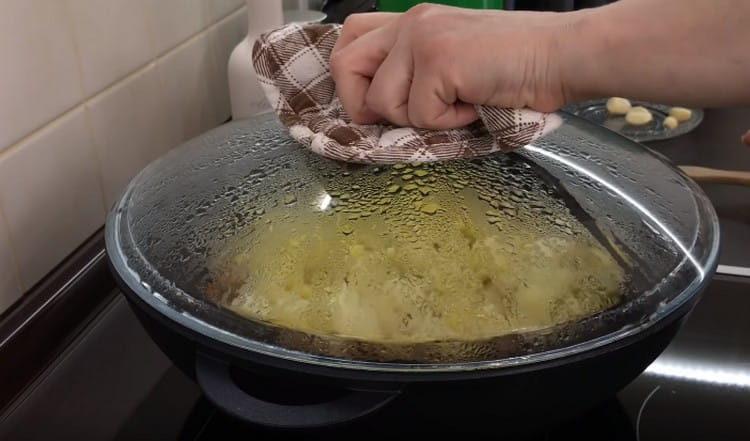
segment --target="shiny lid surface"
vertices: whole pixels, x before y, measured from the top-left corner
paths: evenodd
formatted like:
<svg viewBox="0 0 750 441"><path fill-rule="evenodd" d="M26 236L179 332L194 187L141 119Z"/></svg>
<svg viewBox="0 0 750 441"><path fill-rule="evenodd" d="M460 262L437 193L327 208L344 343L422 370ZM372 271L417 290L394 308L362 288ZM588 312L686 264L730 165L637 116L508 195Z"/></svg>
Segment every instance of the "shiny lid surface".
<svg viewBox="0 0 750 441"><path fill-rule="evenodd" d="M135 177L107 218L107 249L115 270L130 290L165 317L210 338L242 349L306 363L376 371L450 371L514 366L558 358L610 344L651 327L697 296L715 270L719 240L718 221L712 206L699 187L655 153L612 132L565 113L563 126L543 139L512 154L430 165L364 166L336 163L313 155L294 142L271 114L231 123L200 136L154 162ZM322 293L320 277L342 277L348 286L378 283L363 276L371 267L391 264L419 289L384 283L375 302L362 287L353 306L336 285ZM621 288L614 302L587 294L583 307L560 296L554 289L602 293L616 281ZM540 291L546 295L538 323L521 306ZM296 260L304 257L306 264L319 262L309 274L295 276ZM566 248L592 243L583 254L565 254L555 247L562 243ZM388 328L380 314L384 308L395 313L398 323ZM497 250L506 250L510 259L489 267L486 260L498 257ZM494 304L491 292L523 292ZM570 264L581 273L573 277L555 271ZM268 304L284 303L291 313L269 309ZM298 296L281 302L275 292ZM593 290L575 288L592 283ZM455 266L465 272L449 274ZM393 246L380 244L385 236ZM321 312L320 305L335 305Z"/></svg>

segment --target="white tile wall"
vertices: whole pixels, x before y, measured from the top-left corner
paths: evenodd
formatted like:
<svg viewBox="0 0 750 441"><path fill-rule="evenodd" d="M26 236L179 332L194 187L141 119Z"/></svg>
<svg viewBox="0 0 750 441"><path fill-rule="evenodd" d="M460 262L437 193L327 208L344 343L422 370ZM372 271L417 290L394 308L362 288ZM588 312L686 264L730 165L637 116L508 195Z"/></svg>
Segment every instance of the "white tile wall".
<svg viewBox="0 0 750 441"><path fill-rule="evenodd" d="M175 119L168 115L163 91L153 63L88 102L86 108L99 158L104 194L107 208L111 207L122 190L134 175L150 162L163 154L181 140Z"/></svg>
<svg viewBox="0 0 750 441"><path fill-rule="evenodd" d="M230 52L246 33L246 14L243 0L3 0L0 9L0 159L0 314L104 224L105 213L133 175L149 162L181 142L225 121L230 116L226 70Z"/></svg>
<svg viewBox="0 0 750 441"><path fill-rule="evenodd" d="M208 25L207 9L206 5L212 3L201 0L150 0L152 13L150 18L154 36L156 49L158 54L163 54L202 30Z"/></svg>
<svg viewBox="0 0 750 441"><path fill-rule="evenodd" d="M244 0L212 0L205 3L205 7L206 15L211 23L214 23L240 8L245 3Z"/></svg>
<svg viewBox="0 0 750 441"><path fill-rule="evenodd" d="M0 9L0 123L0 151L80 102L83 98L72 31L66 17L66 11L62 2L39 0L3 0Z"/></svg>
<svg viewBox="0 0 750 441"><path fill-rule="evenodd" d="M99 91L142 66L152 59L155 53L154 45L148 20L152 13L150 0L65 0L69 7L69 11L79 53L84 93L89 96Z"/></svg>
<svg viewBox="0 0 750 441"><path fill-rule="evenodd" d="M247 36L247 26L248 24L247 15L244 9L240 9L226 17L216 25L209 29L208 36L214 55L214 61L217 72L217 83L216 88L219 92L216 98L220 108L223 112L218 116L223 122L229 115L230 105L227 64L232 51L237 43Z"/></svg>
<svg viewBox="0 0 750 441"><path fill-rule="evenodd" d="M102 225L105 213L95 150L82 108L78 108L50 124L7 152L0 162L0 205L8 225L10 240L18 262L22 287L27 290Z"/></svg>
<svg viewBox="0 0 750 441"><path fill-rule="evenodd" d="M162 85L166 93L167 111L178 120L181 135L183 139L191 138L220 123L221 104L215 100L217 94L225 92L219 90L220 83L207 35L203 33L195 37L157 61L157 65Z"/></svg>
<svg viewBox="0 0 750 441"><path fill-rule="evenodd" d="M4 219L0 216L0 311L3 311L21 296L22 291L17 271L18 266L11 248L6 224Z"/></svg>

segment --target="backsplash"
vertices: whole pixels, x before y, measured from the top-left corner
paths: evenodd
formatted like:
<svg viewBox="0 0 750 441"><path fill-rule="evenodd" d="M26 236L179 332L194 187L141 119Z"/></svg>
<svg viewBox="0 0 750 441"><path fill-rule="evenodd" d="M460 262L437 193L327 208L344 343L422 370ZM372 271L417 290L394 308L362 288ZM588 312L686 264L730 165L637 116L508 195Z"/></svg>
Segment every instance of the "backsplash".
<svg viewBox="0 0 750 441"><path fill-rule="evenodd" d="M242 0L4 0L0 17L0 126L0 313L9 307L103 224L106 212L131 178L145 165L179 143L226 121L230 115L226 65L233 47L247 34L247 14Z"/></svg>

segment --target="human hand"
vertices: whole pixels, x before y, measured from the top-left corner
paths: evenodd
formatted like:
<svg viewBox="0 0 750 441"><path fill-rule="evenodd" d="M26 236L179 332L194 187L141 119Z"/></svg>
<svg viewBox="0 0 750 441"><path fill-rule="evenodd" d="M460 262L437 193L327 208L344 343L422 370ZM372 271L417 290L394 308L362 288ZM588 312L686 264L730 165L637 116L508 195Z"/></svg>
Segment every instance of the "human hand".
<svg viewBox="0 0 750 441"><path fill-rule="evenodd" d="M343 107L355 123L368 124L385 119L397 125L444 129L464 126L477 119L474 104L518 108L527 107L541 111L554 111L566 103L566 88L558 54L563 38L574 25L574 14L492 11L482 11L423 4L403 14L354 14L347 19L331 57L331 70Z"/></svg>

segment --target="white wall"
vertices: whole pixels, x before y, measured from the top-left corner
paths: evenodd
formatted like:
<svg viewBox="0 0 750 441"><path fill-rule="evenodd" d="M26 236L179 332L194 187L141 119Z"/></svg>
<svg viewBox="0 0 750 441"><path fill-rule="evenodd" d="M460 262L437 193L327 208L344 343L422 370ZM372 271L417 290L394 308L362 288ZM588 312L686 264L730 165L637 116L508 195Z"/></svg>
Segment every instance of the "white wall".
<svg viewBox="0 0 750 441"><path fill-rule="evenodd" d="M226 69L230 52L246 33L247 19L243 0L1 0L0 5L0 314L105 223L105 214L130 178L149 162L185 140L224 122L230 116Z"/></svg>

